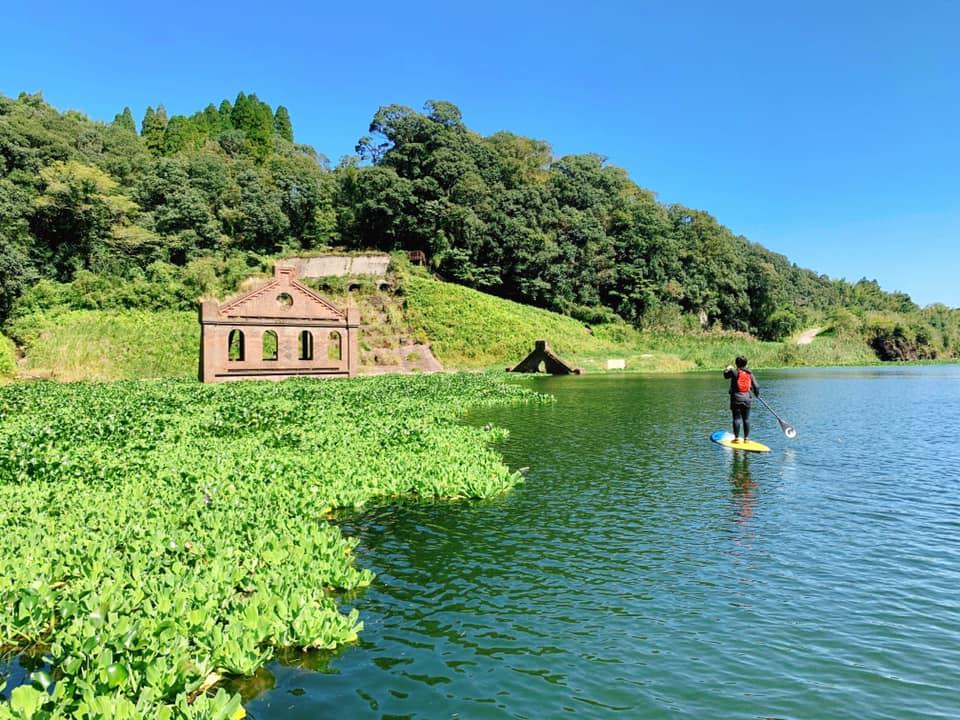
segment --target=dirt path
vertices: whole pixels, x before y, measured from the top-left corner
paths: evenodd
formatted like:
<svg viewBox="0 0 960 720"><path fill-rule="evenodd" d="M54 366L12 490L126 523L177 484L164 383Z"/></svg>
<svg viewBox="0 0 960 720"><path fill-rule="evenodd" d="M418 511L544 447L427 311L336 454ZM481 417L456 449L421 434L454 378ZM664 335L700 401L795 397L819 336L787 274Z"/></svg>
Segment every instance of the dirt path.
<svg viewBox="0 0 960 720"><path fill-rule="evenodd" d="M803 345L810 344L813 340L824 328L814 327L804 331L797 337L796 342L797 345Z"/></svg>

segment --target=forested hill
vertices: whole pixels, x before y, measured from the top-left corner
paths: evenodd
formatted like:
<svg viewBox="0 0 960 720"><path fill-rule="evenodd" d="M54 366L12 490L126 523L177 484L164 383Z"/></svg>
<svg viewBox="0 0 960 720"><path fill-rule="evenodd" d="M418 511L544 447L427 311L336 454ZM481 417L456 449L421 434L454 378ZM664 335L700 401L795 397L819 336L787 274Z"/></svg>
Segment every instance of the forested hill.
<svg viewBox="0 0 960 720"><path fill-rule="evenodd" d="M117 277L133 290L119 302L126 307L190 306L200 292L218 292L223 278L241 275L265 256L331 247L425 250L435 270L446 278L507 298L569 314L590 324L621 319L638 326L688 331L723 329L744 331L772 340L811 324L828 324L839 334L860 334L886 357L930 357L960 354L960 313L940 305L920 309L905 294L884 292L873 280L849 283L794 266L788 259L736 235L704 211L663 203L597 154L555 158L548 143L503 132L484 137L468 129L453 103L430 100L421 113L395 104L380 108L353 156L333 167L314 148L297 143L289 113L243 93L191 115L168 117L163 107L148 108L139 128L128 108L109 123L94 122L76 111L57 112L38 95L0 96L0 318L35 309L53 295L70 298L69 287Z"/></svg>

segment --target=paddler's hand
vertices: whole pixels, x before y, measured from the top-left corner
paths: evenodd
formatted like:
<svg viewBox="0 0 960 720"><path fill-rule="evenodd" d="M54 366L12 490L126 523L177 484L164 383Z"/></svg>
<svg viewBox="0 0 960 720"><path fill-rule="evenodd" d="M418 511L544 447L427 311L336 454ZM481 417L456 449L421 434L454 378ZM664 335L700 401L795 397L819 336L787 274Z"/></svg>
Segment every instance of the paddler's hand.
<svg viewBox="0 0 960 720"><path fill-rule="evenodd" d="M729 366L729 365L725 368L724 372L728 373L732 373L734 370L733 366Z"/></svg>

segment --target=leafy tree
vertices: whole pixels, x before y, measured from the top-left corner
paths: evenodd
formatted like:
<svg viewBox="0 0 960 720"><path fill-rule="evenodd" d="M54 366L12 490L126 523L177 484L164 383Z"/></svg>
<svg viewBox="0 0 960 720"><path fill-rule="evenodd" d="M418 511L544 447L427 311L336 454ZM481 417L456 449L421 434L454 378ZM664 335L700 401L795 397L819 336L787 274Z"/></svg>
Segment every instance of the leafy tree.
<svg viewBox="0 0 960 720"><path fill-rule="evenodd" d="M239 214L239 222L236 227L235 243L239 248L256 252L273 253L288 245L287 241L290 223L283 211L283 199L280 190L269 181L267 177L253 168L247 168L239 173L237 180L240 189Z"/></svg>
<svg viewBox="0 0 960 720"><path fill-rule="evenodd" d="M425 103L424 107L427 112L427 116L431 121L449 127L463 127L461 112L458 107L449 101L437 100L429 100Z"/></svg>
<svg viewBox="0 0 960 720"><path fill-rule="evenodd" d="M272 144L274 122L273 113L267 105L259 100L255 94L247 96L241 91L235 100L231 113L232 127L243 132L254 155L262 159L268 154Z"/></svg>
<svg viewBox="0 0 960 720"><path fill-rule="evenodd" d="M86 163L97 166L112 177L124 188L128 188L135 183L138 177L149 170L155 160L136 133L112 124L95 128L99 136L99 150L95 153L88 153L77 158Z"/></svg>
<svg viewBox="0 0 960 720"><path fill-rule="evenodd" d="M859 336L862 324L862 319L857 315L844 307L835 307L830 312L828 316L829 328L837 337L847 338Z"/></svg>
<svg viewBox="0 0 960 720"><path fill-rule="evenodd" d="M132 221L137 209L136 203L120 192L117 183L100 169L74 161L54 163L40 171L42 191L34 201L35 211L31 219L31 230L45 242L36 248L41 263L50 267L59 280L69 280L77 270L93 266L93 258L99 254L110 255L111 250L124 252L134 251L148 240L149 234L141 231L131 231Z"/></svg>
<svg viewBox="0 0 960 720"><path fill-rule="evenodd" d="M636 188L629 188L611 211L608 222L608 231L614 242L616 276L613 285L605 288L605 303L628 321L639 324L652 313L658 312L663 303L675 303L683 297L682 286L677 282L680 272L679 254L670 219L666 211L656 200L652 193Z"/></svg>
<svg viewBox="0 0 960 720"><path fill-rule="evenodd" d="M177 158L161 158L151 171L142 176L136 190L136 197L143 209L148 212L154 231L167 239L167 245L174 259L184 259L196 256L200 251L213 249L220 243L220 225L203 190L193 183L184 160Z"/></svg>
<svg viewBox="0 0 960 720"><path fill-rule="evenodd" d="M67 160L76 155L76 142L80 129L90 123L82 123L76 117L59 113L45 103L40 94L32 95L22 93L16 101L0 96L0 174L8 176L18 184L35 186L40 169L52 162Z"/></svg>
<svg viewBox="0 0 960 720"><path fill-rule="evenodd" d="M547 143L522 137L503 131L484 139L484 144L491 149L496 160L495 167L498 176L497 180L502 183L505 189L516 189L534 185L543 185L548 179L547 169L551 161L551 148Z"/></svg>
<svg viewBox="0 0 960 720"><path fill-rule="evenodd" d="M245 135L242 130L232 129L220 133L217 138L217 142L222 150L229 156L233 158L240 159L248 155L249 148Z"/></svg>
<svg viewBox="0 0 960 720"><path fill-rule="evenodd" d="M745 258L736 239L727 229L719 225L713 217L703 211L691 210L680 205L672 205L669 210L680 246L682 268L680 281L683 288L681 303L687 311L697 315L704 326L719 322L724 327L740 330L748 330L749 302L745 269Z"/></svg>
<svg viewBox="0 0 960 720"><path fill-rule="evenodd" d="M333 210L334 180L320 167L315 158L296 154L285 155L275 155L269 162L270 177L280 194L281 207L288 220L290 235L305 247L314 247L332 241L331 230L336 218Z"/></svg>
<svg viewBox="0 0 960 720"><path fill-rule="evenodd" d="M156 157L162 154L166 145L166 131L168 123L167 112L162 104L155 110L148 106L141 124L141 137L145 145Z"/></svg>
<svg viewBox="0 0 960 720"><path fill-rule="evenodd" d="M400 177L392 168L384 167L361 168L347 165L340 171L337 195L338 218L337 223L341 237L351 245L390 250L403 248L411 209L415 202L412 182Z"/></svg>
<svg viewBox="0 0 960 720"><path fill-rule="evenodd" d="M780 308L773 311L765 320L763 338L770 340L780 340L795 332L800 328L801 324L800 318L790 310L785 308Z"/></svg>
<svg viewBox="0 0 960 720"><path fill-rule="evenodd" d="M287 108L281 105L276 108L273 124L276 134L292 143L293 141L293 129L291 120Z"/></svg>
<svg viewBox="0 0 960 720"><path fill-rule="evenodd" d="M15 300L38 279L38 274L26 251L22 248L11 242L0 231L0 319L8 316Z"/></svg>
<svg viewBox="0 0 960 720"><path fill-rule="evenodd" d="M177 115L171 118L165 128L163 146L163 154L168 156L176 154L185 148L189 144L191 133L191 129L187 120L182 116Z"/></svg>
<svg viewBox="0 0 960 720"><path fill-rule="evenodd" d="M218 107L219 123L219 128L221 133L234 128L232 120L233 114L233 108L229 100L223 99Z"/></svg>
<svg viewBox="0 0 960 720"><path fill-rule="evenodd" d="M113 123L116 126L132 132L136 134L136 125L131 111L129 107L124 107L123 111L115 116Z"/></svg>

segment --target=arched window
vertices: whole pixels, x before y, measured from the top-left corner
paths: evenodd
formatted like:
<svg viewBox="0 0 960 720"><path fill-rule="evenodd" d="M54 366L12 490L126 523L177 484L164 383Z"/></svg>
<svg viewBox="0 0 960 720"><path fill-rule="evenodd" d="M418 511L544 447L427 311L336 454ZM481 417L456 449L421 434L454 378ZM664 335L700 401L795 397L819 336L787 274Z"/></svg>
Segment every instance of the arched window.
<svg viewBox="0 0 960 720"><path fill-rule="evenodd" d="M312 333L304 329L299 336L299 341L298 345L299 349L299 360L312 360L314 356L314 346Z"/></svg>
<svg viewBox="0 0 960 720"><path fill-rule="evenodd" d="M228 338L228 361L243 361L245 357L244 342L244 335L242 331L238 329L230 330Z"/></svg>
<svg viewBox="0 0 960 720"><path fill-rule="evenodd" d="M278 340L277 333L271 330L263 332L262 343L262 359L274 361L278 359Z"/></svg>
<svg viewBox="0 0 960 720"><path fill-rule="evenodd" d="M342 341L341 334L336 331L332 331L329 335L327 350L328 359L338 361L342 361Z"/></svg>

